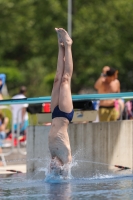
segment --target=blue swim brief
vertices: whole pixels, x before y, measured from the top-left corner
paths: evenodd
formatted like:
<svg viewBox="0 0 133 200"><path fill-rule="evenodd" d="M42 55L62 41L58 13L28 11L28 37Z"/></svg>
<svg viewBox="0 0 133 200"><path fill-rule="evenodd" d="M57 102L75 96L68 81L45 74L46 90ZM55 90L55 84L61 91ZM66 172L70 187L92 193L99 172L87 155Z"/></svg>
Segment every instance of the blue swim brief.
<svg viewBox="0 0 133 200"><path fill-rule="evenodd" d="M73 109L70 113L66 113L60 110L58 106L56 106L53 111L52 114L52 119L58 117L63 117L68 119L69 121L70 122L71 122L74 114L74 110Z"/></svg>

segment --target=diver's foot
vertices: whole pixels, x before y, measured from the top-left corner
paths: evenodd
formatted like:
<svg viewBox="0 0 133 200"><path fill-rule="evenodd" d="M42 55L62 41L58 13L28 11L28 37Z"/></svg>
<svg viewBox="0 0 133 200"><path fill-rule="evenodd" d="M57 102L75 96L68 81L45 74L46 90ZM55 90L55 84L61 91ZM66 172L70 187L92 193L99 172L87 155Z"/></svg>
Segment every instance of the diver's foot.
<svg viewBox="0 0 133 200"><path fill-rule="evenodd" d="M59 31L58 31L60 34L62 38L62 40L65 46L71 46L73 42L66 30L62 29L64 28L59 28Z"/></svg>
<svg viewBox="0 0 133 200"><path fill-rule="evenodd" d="M57 31L58 42L59 46L64 47L63 41L61 35L61 33L60 33L58 28L55 28L56 33Z"/></svg>

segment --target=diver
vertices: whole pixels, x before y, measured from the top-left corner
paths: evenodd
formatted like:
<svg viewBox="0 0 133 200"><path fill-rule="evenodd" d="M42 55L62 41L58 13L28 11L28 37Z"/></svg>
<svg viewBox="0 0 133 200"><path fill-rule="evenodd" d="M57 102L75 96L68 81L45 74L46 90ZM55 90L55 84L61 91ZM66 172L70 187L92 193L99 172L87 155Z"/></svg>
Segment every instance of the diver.
<svg viewBox="0 0 133 200"><path fill-rule="evenodd" d="M63 166L66 166L70 164L72 160L70 143L69 140L68 132L67 131L69 123L71 122L74 114L72 98L71 93L71 81L73 70L73 63L71 47L72 45L72 40L66 31L62 28L55 28L56 33L57 31L58 41L58 46L59 50L58 55L57 68L52 90L51 99L51 103L52 121L51 128L49 134L49 148L51 155L50 173L53 169L57 175L59 175L63 173Z"/></svg>

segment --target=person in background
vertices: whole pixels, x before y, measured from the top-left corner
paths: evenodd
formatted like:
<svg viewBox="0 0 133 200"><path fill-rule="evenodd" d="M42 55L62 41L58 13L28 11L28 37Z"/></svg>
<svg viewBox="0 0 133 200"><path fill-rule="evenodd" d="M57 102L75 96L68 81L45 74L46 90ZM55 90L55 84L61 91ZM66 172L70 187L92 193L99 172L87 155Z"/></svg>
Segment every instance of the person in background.
<svg viewBox="0 0 133 200"><path fill-rule="evenodd" d="M9 120L8 118L4 116L2 112L0 110L0 154L2 154L2 150L3 142L6 138L7 134L9 131L7 128L7 127ZM3 166L3 164L4 163L0 162L0 166Z"/></svg>
<svg viewBox="0 0 133 200"><path fill-rule="evenodd" d="M20 126L20 135L24 135L26 134L26 130L29 124L28 119L28 114L26 110L28 106L28 104L13 104L11 105L13 117L14 132L18 132L17 131L18 126ZM27 90L25 86L21 86L20 91L19 89L19 94L16 95L11 98L13 99L22 99L26 98L26 92Z"/></svg>
<svg viewBox="0 0 133 200"><path fill-rule="evenodd" d="M109 66L104 66L102 70L102 71L101 75L97 81L98 82L103 82L104 83L105 82L106 72L111 69L110 68ZM99 111L99 105L100 101L98 99L97 101L93 101L94 109L98 111ZM96 123L94 122L99 122L99 114L98 114L95 121L92 122ZM100 87L98 90L94 85L95 89L99 92L97 93L100 93Z"/></svg>
<svg viewBox="0 0 133 200"><path fill-rule="evenodd" d="M103 69L103 72L99 79L96 82L94 86L97 91L101 94L104 93L119 93L120 91L120 83L118 79L118 71L113 68L111 68L107 66L106 65ZM99 117L100 121L117 121L120 116L120 108L123 109L124 109L124 104L122 100L120 99L110 99L108 100L101 100L99 104Z"/></svg>
<svg viewBox="0 0 133 200"><path fill-rule="evenodd" d="M3 100L2 89L5 83L6 79L6 75L4 74L0 74L0 100Z"/></svg>
<svg viewBox="0 0 133 200"><path fill-rule="evenodd" d="M130 100L125 103L124 116L123 115L124 119L127 119L132 120L133 118L133 100Z"/></svg>
<svg viewBox="0 0 133 200"><path fill-rule="evenodd" d="M119 110L119 114L118 119L120 119L122 115L124 108L124 100L122 99L116 99L115 102L116 110L117 108ZM113 88L114 87L116 86L114 85L120 85L120 81L118 79L118 70L115 70L115 72L114 77L115 77L114 81L111 82ZM105 66L103 69L104 77L106 77L106 75L107 71L111 69L109 66ZM117 91L120 92L120 91L121 90Z"/></svg>

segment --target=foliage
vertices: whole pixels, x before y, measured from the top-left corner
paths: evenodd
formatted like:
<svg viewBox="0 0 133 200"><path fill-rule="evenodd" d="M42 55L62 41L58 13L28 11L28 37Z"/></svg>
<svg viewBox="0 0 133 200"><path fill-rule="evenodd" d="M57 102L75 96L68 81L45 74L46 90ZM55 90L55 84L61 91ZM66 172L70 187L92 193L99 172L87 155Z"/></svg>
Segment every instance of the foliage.
<svg viewBox="0 0 133 200"><path fill-rule="evenodd" d="M81 83L85 86L92 87L96 79L101 72L103 66L108 65L118 69L119 70L121 85L121 89L125 91L132 90L132 82L133 72L132 67L133 59L132 55L133 49L133 40L132 30L133 26L132 21L133 17L132 6L133 0L123 1L114 0L110 1L105 1L101 0L99 1L89 1L84 4L80 0L80 5L77 1L76 9L77 8L74 14L74 28L73 35L75 43L74 50L74 56L76 68L76 77L74 81L76 85Z"/></svg>
<svg viewBox="0 0 133 200"><path fill-rule="evenodd" d="M16 93L20 85L26 85L28 88L28 97L50 95L52 87L56 66L58 49L56 33L54 31L54 27L62 27L67 28L67 1L51 0L47 0L43 1L39 0L23 0L19 1L15 0L0 0L0 73L5 73L7 76L7 84L10 95ZM94 83L98 77L104 65L108 65L118 69L121 86L122 91L128 91L132 90L133 69L132 68L133 58L132 54L133 50L133 36L132 32L133 26L133 15L132 8L133 0L122 1L116 0L98 0L100 1L92 0L88 1L84 0L77 1L73 0L73 28L72 37L74 42L73 45L73 49L74 71L72 83L72 89L73 93L76 93L83 88L93 88Z"/></svg>

